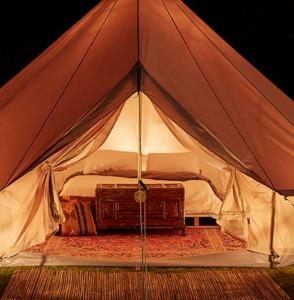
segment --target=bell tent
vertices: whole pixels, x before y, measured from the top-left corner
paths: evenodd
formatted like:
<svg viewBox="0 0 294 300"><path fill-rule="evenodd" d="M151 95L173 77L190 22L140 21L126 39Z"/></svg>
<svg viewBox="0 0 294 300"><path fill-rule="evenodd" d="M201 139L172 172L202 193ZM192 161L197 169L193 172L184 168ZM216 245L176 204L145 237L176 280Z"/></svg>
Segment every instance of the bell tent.
<svg viewBox="0 0 294 300"><path fill-rule="evenodd" d="M94 165L100 160L109 160L120 166L122 158L118 152L137 152L139 137L140 151L146 156L161 152L160 160L154 163L155 169L162 167L170 171L181 169L185 172L195 157L199 162L198 170L212 181L222 196L217 219L223 230L231 233L247 242L247 249L273 257L277 252L281 262L290 263L294 256L293 219L294 207L291 201L294 191L294 103L214 32L179 0L103 0L82 19L71 28L21 72L0 89L0 216L0 257L10 257L30 246L43 242L48 235L57 231L59 225L64 219L59 197L69 177L78 171L83 171L86 165ZM178 169L176 159L164 160L164 154L189 153Z"/></svg>

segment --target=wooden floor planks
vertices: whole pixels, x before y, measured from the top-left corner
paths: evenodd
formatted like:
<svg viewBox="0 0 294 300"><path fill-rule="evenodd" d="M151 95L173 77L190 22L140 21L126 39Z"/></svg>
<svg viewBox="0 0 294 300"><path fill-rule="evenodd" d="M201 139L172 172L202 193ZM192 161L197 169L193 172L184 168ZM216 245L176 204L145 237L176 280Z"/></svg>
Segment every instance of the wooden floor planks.
<svg viewBox="0 0 294 300"><path fill-rule="evenodd" d="M69 271L46 269L47 268L39 269L34 268L26 271L19 270L12 277L2 299L75 299L81 299L85 300L92 299L111 300L128 299L137 300L144 299L143 288L143 280L145 277L148 294L148 299L162 300L177 299L181 300L198 299L220 300L223 299L290 299L270 277L266 272L258 270L249 270L249 269L229 271L213 270L180 273L149 273L144 277L143 273L133 272L125 272L109 273L103 272Z"/></svg>

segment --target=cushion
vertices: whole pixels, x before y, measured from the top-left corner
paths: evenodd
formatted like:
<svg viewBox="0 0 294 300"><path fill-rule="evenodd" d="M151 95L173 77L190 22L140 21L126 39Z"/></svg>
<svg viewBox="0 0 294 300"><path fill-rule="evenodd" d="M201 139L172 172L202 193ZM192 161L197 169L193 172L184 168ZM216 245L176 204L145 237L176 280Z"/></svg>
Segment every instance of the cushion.
<svg viewBox="0 0 294 300"><path fill-rule="evenodd" d="M79 202L75 204L78 220L80 228L80 235L97 235L96 227L93 216L91 208L91 203L89 202Z"/></svg>
<svg viewBox="0 0 294 300"><path fill-rule="evenodd" d="M194 153L188 152L184 152L182 153L152 153L148 154L147 163L147 172L153 171L168 172L192 172L199 173L199 161L197 157Z"/></svg>
<svg viewBox="0 0 294 300"><path fill-rule="evenodd" d="M92 174L99 173L112 170L128 170L137 168L137 152L128 152L109 150L101 150L94 153L86 160L85 165L83 172L85 174Z"/></svg>
<svg viewBox="0 0 294 300"><path fill-rule="evenodd" d="M80 228L78 220L76 211L75 204L71 202L61 202L61 204L66 221L61 224L61 235L64 236L76 236L80 235Z"/></svg>
<svg viewBox="0 0 294 300"><path fill-rule="evenodd" d="M79 201L76 199L72 199L68 201L61 201L63 212L65 216L66 221L61 224L61 236L68 236L91 235L97 235L96 227L91 207L91 201Z"/></svg>

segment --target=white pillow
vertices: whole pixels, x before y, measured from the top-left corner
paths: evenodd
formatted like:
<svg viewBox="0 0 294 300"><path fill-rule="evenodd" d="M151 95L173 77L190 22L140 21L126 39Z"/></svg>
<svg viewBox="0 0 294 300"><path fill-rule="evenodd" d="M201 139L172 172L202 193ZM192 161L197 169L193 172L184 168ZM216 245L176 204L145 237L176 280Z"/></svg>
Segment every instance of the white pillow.
<svg viewBox="0 0 294 300"><path fill-rule="evenodd" d="M88 174L99 173L112 170L124 170L137 169L137 152L128 152L109 150L100 150L95 152L87 158L85 164L83 172L84 174Z"/></svg>
<svg viewBox="0 0 294 300"><path fill-rule="evenodd" d="M151 171L172 172L192 172L199 173L199 161L197 157L194 153L188 152L182 153L152 153L148 154L147 165L147 171Z"/></svg>

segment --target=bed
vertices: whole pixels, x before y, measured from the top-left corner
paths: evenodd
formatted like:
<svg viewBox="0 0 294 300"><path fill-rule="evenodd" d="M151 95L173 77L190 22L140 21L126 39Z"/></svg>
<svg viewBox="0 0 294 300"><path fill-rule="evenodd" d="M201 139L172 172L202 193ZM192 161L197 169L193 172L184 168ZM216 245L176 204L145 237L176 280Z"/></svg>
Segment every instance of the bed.
<svg viewBox="0 0 294 300"><path fill-rule="evenodd" d="M219 212L222 201L215 193L209 183L203 180L187 180L183 181L171 180L163 180L146 178L142 180L147 184L160 183L182 183L184 187L185 191L184 208L186 216L195 216L204 215L216 218ZM111 176L97 175L76 175L69 179L65 184L60 194L61 199L67 199L75 197L87 199L94 201L95 197L95 189L97 184L117 184L122 183L133 184L137 184L137 179L118 176Z"/></svg>

